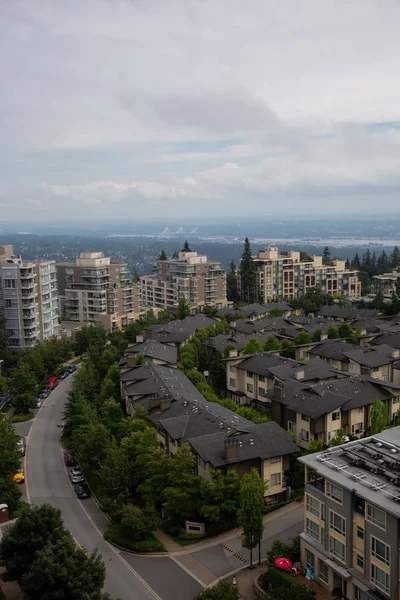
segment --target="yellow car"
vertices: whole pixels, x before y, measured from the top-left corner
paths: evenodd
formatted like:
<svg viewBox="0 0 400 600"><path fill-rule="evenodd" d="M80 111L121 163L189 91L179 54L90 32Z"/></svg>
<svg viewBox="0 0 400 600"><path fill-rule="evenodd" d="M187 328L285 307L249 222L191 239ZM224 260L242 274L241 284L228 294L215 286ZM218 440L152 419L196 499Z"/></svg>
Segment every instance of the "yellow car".
<svg viewBox="0 0 400 600"><path fill-rule="evenodd" d="M24 477L24 472L22 469L18 471L17 472L14 476L14 482L16 482L18 484L23 483L25 478Z"/></svg>

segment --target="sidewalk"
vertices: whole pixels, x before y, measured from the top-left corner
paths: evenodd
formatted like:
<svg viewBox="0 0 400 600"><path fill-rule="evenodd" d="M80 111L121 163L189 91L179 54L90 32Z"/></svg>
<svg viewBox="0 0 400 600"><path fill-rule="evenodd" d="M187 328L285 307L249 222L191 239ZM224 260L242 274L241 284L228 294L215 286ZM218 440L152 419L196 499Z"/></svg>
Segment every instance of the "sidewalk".
<svg viewBox="0 0 400 600"><path fill-rule="evenodd" d="M213 537L185 546L181 546L173 540L161 530L157 530L154 534L163 544L166 551L172 554L180 554L191 553L224 543L231 539L240 537L243 533L242 527L237 527ZM295 510L297 510L302 503L294 501L286 505L267 515L265 515L263 519L264 525L282 519L282 517Z"/></svg>

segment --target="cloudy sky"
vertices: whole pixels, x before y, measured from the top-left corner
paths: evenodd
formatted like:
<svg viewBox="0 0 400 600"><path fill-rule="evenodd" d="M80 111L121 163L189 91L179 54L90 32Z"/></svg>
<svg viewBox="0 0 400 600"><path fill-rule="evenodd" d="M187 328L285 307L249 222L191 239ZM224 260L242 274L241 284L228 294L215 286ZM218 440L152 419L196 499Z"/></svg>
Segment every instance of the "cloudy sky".
<svg viewBox="0 0 400 600"><path fill-rule="evenodd" d="M345 212L400 212L400 0L137 0L5 0L0 3L0 54L2 90L0 94L0 221L23 219L133 219L182 215L191 218L197 215L232 216Z"/></svg>

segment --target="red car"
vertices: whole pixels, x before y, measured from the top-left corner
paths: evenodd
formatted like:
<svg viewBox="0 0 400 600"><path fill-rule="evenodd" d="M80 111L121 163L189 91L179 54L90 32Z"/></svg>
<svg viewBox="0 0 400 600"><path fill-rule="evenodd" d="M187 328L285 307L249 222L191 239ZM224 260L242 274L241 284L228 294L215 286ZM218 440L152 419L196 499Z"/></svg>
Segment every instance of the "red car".
<svg viewBox="0 0 400 600"><path fill-rule="evenodd" d="M51 391L55 389L58 385L59 381L58 382L58 377L50 377L46 385L46 388Z"/></svg>
<svg viewBox="0 0 400 600"><path fill-rule="evenodd" d="M71 466L73 467L77 465L77 461L74 458L71 452L67 451L65 454L65 463L67 466Z"/></svg>

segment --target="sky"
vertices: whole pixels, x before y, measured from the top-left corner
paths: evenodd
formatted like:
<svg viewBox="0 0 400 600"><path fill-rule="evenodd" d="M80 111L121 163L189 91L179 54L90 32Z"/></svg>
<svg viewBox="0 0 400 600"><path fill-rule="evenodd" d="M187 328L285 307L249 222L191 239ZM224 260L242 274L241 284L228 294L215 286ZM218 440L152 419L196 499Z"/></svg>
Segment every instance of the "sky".
<svg viewBox="0 0 400 600"><path fill-rule="evenodd" d="M392 0L138 0L17 0L0 2L0 114L0 224L18 220L135 221L152 218L241 217L278 215L400 213L400 0Z"/></svg>

